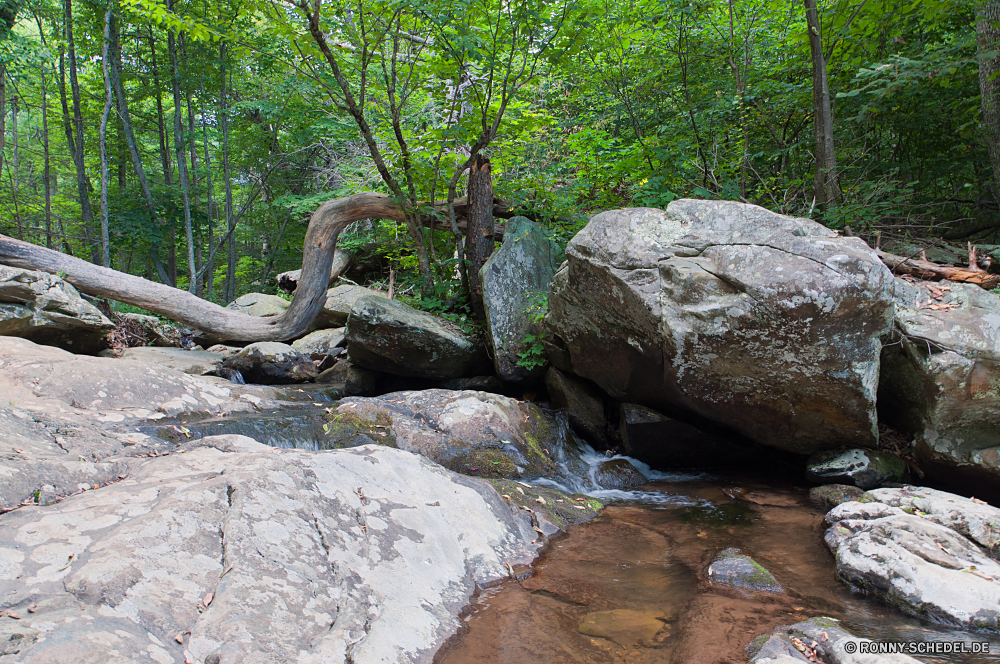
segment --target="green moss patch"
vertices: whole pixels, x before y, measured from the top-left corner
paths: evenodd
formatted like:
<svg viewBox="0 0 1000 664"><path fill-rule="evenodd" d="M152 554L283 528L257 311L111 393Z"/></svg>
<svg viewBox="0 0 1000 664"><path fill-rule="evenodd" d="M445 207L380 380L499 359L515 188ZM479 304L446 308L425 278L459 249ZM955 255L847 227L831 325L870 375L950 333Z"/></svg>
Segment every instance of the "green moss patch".
<svg viewBox="0 0 1000 664"><path fill-rule="evenodd" d="M581 494L567 494L551 488L534 486L511 480L498 479L490 481L500 494L511 504L523 509L531 509L540 517L552 522L561 529L571 525L592 519L604 508L604 504L594 498Z"/></svg>

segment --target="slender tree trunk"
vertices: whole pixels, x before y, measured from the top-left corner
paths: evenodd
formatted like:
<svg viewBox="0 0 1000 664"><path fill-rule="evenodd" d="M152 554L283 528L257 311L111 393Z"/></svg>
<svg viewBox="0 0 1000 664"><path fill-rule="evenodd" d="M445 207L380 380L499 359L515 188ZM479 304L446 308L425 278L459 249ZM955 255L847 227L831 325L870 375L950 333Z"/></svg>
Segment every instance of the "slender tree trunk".
<svg viewBox="0 0 1000 664"><path fill-rule="evenodd" d="M225 223L228 233L228 262L224 296L227 303L235 300L236 284L236 265L237 261L236 240L234 228L232 191L229 161L228 82L227 50L225 41L221 41L220 46L220 55L222 78L222 84L220 92L220 108L219 119L222 136L222 160L225 201L224 205Z"/></svg>
<svg viewBox="0 0 1000 664"><path fill-rule="evenodd" d="M164 182L168 190L173 186L172 169L170 157L170 146L169 135L166 130L165 117L162 100L159 72L156 54L156 44L152 27L148 25L148 35L150 54L150 66L153 76L157 114L157 124L161 162ZM176 286L176 253L174 228L172 224L167 231L168 259L165 267L160 259L158 253L152 256L154 265L160 278L172 286Z"/></svg>
<svg viewBox="0 0 1000 664"><path fill-rule="evenodd" d="M107 150L107 131L113 100L109 61L113 4L109 1L104 20L102 48L102 71L105 94L105 99L99 129L99 147L101 166L101 186L100 197L102 265L110 268L110 241L109 218L108 190L109 182L109 170Z"/></svg>
<svg viewBox="0 0 1000 664"><path fill-rule="evenodd" d="M40 76L42 99L42 136L44 165L43 170L43 183L44 191L46 247L52 249L51 180L50 150L48 128L47 99L47 86L45 72L45 63L41 67Z"/></svg>
<svg viewBox="0 0 1000 664"><path fill-rule="evenodd" d="M6 62L0 62L0 173L2 170L5 152L7 101L6 90Z"/></svg>
<svg viewBox="0 0 1000 664"><path fill-rule="evenodd" d="M813 79L813 107L815 142L815 174L814 195L818 206L823 209L828 205L837 203L840 195L833 132L833 119L826 58L823 51L823 44L816 0L804 0L811 56Z"/></svg>
<svg viewBox="0 0 1000 664"><path fill-rule="evenodd" d="M977 48L979 56L979 76L984 134L992 169L994 184L994 199L1000 201L1000 77L1000 57L996 54L1000 46L1000 2L984 2L980 0L976 6L976 22Z"/></svg>
<svg viewBox="0 0 1000 664"><path fill-rule="evenodd" d="M493 251L493 191L490 160L483 155L479 155L470 167L468 182L468 222L466 255L469 263L468 270L469 289L474 313L479 320L485 320L482 284L479 273Z"/></svg>
<svg viewBox="0 0 1000 664"><path fill-rule="evenodd" d="M18 229L22 229L22 221L17 203L19 199L19 172L20 168L19 149L19 131L18 127L19 113L19 100L16 92L11 99L12 154L8 166L11 178L12 196L15 207L15 221Z"/></svg>
<svg viewBox="0 0 1000 664"><path fill-rule="evenodd" d="M209 247L208 265L205 274L205 282L207 293L207 299L211 300L213 296L214 278L214 255L211 249L214 242L215 227L214 222L214 206L212 184L212 176L207 124L204 106L205 101L204 77L201 82L201 93L200 97L202 122L204 159L206 174L207 219L208 225L207 231Z"/></svg>
<svg viewBox="0 0 1000 664"><path fill-rule="evenodd" d="M174 137L179 180L182 197L184 220L184 225L187 247L187 257L189 277L189 293L195 293L197 282L197 266L195 260L195 252L190 200L190 192L185 149L180 86L180 75L177 48L173 32L168 32L168 49L172 71L172 87L174 107ZM172 11L172 0L167 0L167 10Z"/></svg>
<svg viewBox="0 0 1000 664"><path fill-rule="evenodd" d="M70 84L73 107L73 114L72 119L76 148L73 155L76 170L81 209L81 220L88 236L93 226L93 215L89 195L89 185L86 174L84 160L83 124L80 96L80 89L77 72L77 61L73 31L72 0L63 0L64 18ZM101 260L99 243L91 242L91 259L95 264Z"/></svg>

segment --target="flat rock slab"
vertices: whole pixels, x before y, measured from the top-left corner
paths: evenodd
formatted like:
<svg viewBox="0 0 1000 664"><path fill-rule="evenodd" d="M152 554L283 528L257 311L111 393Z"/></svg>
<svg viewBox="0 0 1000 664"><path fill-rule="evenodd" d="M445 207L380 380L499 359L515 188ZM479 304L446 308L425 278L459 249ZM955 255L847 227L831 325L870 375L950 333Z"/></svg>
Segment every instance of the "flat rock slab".
<svg viewBox="0 0 1000 664"><path fill-rule="evenodd" d="M859 502L845 502L832 509L825 518L830 526L824 539L835 556L839 578L857 591L874 595L906 612L934 622L973 630L1000 631L1000 565L989 553L995 552L1000 531L1000 510L952 494L928 489L879 489L865 494Z"/></svg>
<svg viewBox="0 0 1000 664"><path fill-rule="evenodd" d="M17 626L23 637L5 644L25 664L130 662L160 664L194 662L274 664L296 662L306 664L431 662L436 650L460 625L459 613L477 587L507 576L507 566L531 561L537 546L528 514L510 509L488 483L459 476L413 454L377 446L317 453L272 449L238 435L207 438L186 452L147 460L127 479L49 507L21 508L0 521L0 591L6 608L22 617Z"/></svg>
<svg viewBox="0 0 1000 664"><path fill-rule="evenodd" d="M649 611L619 609L586 614L578 628L579 633L607 639L627 648L640 644L650 644L669 619L665 614Z"/></svg>
<svg viewBox="0 0 1000 664"><path fill-rule="evenodd" d="M166 367L185 373L193 375L215 374L222 367L223 356L212 352L186 350L179 348L155 347L133 347L122 350L117 359L133 360ZM103 351L101 357L114 357L114 351Z"/></svg>

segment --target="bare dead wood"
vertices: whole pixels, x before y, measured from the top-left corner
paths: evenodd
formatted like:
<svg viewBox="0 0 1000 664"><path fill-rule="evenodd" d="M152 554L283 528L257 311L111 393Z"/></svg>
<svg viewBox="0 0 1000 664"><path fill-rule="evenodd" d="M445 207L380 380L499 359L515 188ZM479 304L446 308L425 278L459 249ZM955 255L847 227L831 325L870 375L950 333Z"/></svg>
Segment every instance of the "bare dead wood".
<svg viewBox="0 0 1000 664"><path fill-rule="evenodd" d="M270 317L256 317L222 307L202 299L191 293L90 263L46 248L0 235L0 264L58 274L82 292L135 305L196 328L220 339L238 341L282 341L298 336L305 332L324 305L338 236L349 223L366 218L398 218L403 212L387 195L376 193L360 193L348 197L324 203L312 214L304 242L303 275L290 306L282 315Z"/></svg>
<svg viewBox="0 0 1000 664"><path fill-rule="evenodd" d="M887 253L879 250L875 250L880 259L887 265L894 274L904 274L928 281L936 281L945 280L949 281L975 284L985 289L990 290L1000 286L1000 274L993 274L983 271L978 265L974 268L945 266L928 261L908 258Z"/></svg>

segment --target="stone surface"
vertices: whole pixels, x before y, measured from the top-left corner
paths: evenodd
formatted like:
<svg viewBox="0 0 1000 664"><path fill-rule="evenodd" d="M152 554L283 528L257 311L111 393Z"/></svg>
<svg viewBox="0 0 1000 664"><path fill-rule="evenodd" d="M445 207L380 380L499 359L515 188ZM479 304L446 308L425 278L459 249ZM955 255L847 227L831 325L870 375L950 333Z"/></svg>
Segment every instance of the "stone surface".
<svg viewBox="0 0 1000 664"><path fill-rule="evenodd" d="M541 376L545 366L527 368L519 365L519 355L527 349L526 337L531 335L537 338L542 329L539 323L532 322L530 308L546 297L550 281L563 259L559 246L550 240L541 226L523 217L515 217L506 222L503 243L489 258L480 271L488 341L496 372L501 379L514 382Z"/></svg>
<svg viewBox="0 0 1000 664"><path fill-rule="evenodd" d="M182 335L176 326L157 317L135 313L120 314L121 318L132 321L142 327L150 345L158 347L181 347L183 342Z"/></svg>
<svg viewBox="0 0 1000 664"><path fill-rule="evenodd" d="M615 458L602 462L595 472L594 480L598 486L608 489L626 490L649 482L644 474L625 458Z"/></svg>
<svg viewBox="0 0 1000 664"><path fill-rule="evenodd" d="M807 463L806 475L809 480L819 483L851 484L865 490L876 488L887 482L902 482L906 475L906 464L898 457L888 452L872 450L850 449L847 450L819 452L811 455Z"/></svg>
<svg viewBox="0 0 1000 664"><path fill-rule="evenodd" d="M481 344L447 321L399 302L375 295L366 295L355 300L347 326L347 339L349 358L354 364L376 371L408 377L438 379L446 379L474 375L487 360Z"/></svg>
<svg viewBox="0 0 1000 664"><path fill-rule="evenodd" d="M553 367L549 367L545 375L545 382L552 404L558 408L565 408L570 426L584 440L601 449L606 449L613 446L613 440L609 433L610 427L605 416L604 394L591 382L572 377Z"/></svg>
<svg viewBox="0 0 1000 664"><path fill-rule="evenodd" d="M328 289L326 302L323 309L317 318L317 324L327 328L342 327L346 325L355 301L363 297L369 296L380 297L387 299L384 293L353 284L345 284Z"/></svg>
<svg viewBox="0 0 1000 664"><path fill-rule="evenodd" d="M811 488L809 492L809 499L819 504L829 510L845 502L858 501L865 491L855 485L833 484L820 486Z"/></svg>
<svg viewBox="0 0 1000 664"><path fill-rule="evenodd" d="M216 374L223 364L223 356L207 351L191 351L178 348L144 347L132 347L117 351L102 351L101 357L117 357L123 360L134 360L150 364L160 365L188 374L197 375Z"/></svg>
<svg viewBox="0 0 1000 664"><path fill-rule="evenodd" d="M567 246L567 263L554 277L550 292L549 327L568 349L575 373L596 383L614 399L661 409L680 407L727 426L760 443L799 453L849 446L874 447L878 439L874 407L882 337L889 329L893 303L891 274L868 246L856 238L842 238L816 222L774 214L760 207L732 202L682 200L671 203L666 211L643 209L609 211L596 216Z"/></svg>
<svg viewBox="0 0 1000 664"><path fill-rule="evenodd" d="M75 288L60 277L46 273L0 265L0 335L22 337L40 344L56 346L80 353L96 353L102 347L104 335L114 328L114 324L93 305L83 299Z"/></svg>
<svg viewBox="0 0 1000 664"><path fill-rule="evenodd" d="M741 589L768 592L782 592L783 588L770 572L750 557L741 553L739 549L729 548L720 552L707 569L706 574L712 583Z"/></svg>
<svg viewBox="0 0 1000 664"><path fill-rule="evenodd" d="M376 446L316 453L269 448L237 435L203 439L185 453L145 460L127 479L47 507L22 508L0 521L0 590L6 606L21 616L17 661L32 664L118 662L252 664L357 664L430 662L436 650L461 624L458 614L478 587L508 576L507 566L531 561L538 545L527 512L510 509L488 483L456 475L416 455Z"/></svg>
<svg viewBox="0 0 1000 664"><path fill-rule="evenodd" d="M963 476L993 484L1000 475L1000 297L971 284L919 282L915 285L896 278L896 330L883 350L881 377L878 398L880 416L916 441L915 455L922 470L934 476L958 480Z"/></svg>
<svg viewBox="0 0 1000 664"><path fill-rule="evenodd" d="M538 476L553 472L556 466L550 457L550 441L555 435L555 421L535 405L492 393L432 389L391 393L373 398L346 398L340 401L333 413L328 433L331 446L349 446L370 442L388 445L423 455L453 470L466 474L493 478Z"/></svg>
<svg viewBox="0 0 1000 664"><path fill-rule="evenodd" d="M246 383L277 384L298 383L313 380L317 375L315 367L310 359L304 356L289 345L275 342L257 342L248 346L224 361L225 368L239 371Z"/></svg>
<svg viewBox="0 0 1000 664"><path fill-rule="evenodd" d="M747 446L735 441L733 435L722 435L679 420L638 404L625 403L620 405L619 432L622 452L657 467L670 468L741 466L759 462L759 453Z"/></svg>
<svg viewBox="0 0 1000 664"><path fill-rule="evenodd" d="M884 488L867 492L860 502L845 502L831 510L826 517L829 528L824 539L836 558L838 577L854 590L874 595L903 611L930 621L972 630L1000 631L1000 565L989 553L995 553L1000 535L1000 510L959 496L929 489L900 489Z"/></svg>
<svg viewBox="0 0 1000 664"><path fill-rule="evenodd" d="M348 370L353 366L349 360L341 359L332 367L320 373L315 380L316 383L330 384L335 385L339 384L342 385L346 384Z"/></svg>
<svg viewBox="0 0 1000 664"><path fill-rule="evenodd" d="M291 302L278 296L259 293L248 293L228 304L226 308L254 316L263 317L281 315L290 306Z"/></svg>
<svg viewBox="0 0 1000 664"><path fill-rule="evenodd" d="M227 359L242 350L242 347L234 346L230 346L223 344L215 344L206 349L206 351L220 356L223 360Z"/></svg>
<svg viewBox="0 0 1000 664"><path fill-rule="evenodd" d="M750 664L796 664L802 662L811 662L823 664L920 664L918 660L903 654L874 654L859 652L861 643L873 643L868 639L856 637L843 629L835 619L818 617L789 626L782 626L775 629L750 660ZM806 657L806 648L813 659Z"/></svg>
<svg viewBox="0 0 1000 664"><path fill-rule="evenodd" d="M298 352L306 356L329 354L345 344L346 327L317 330L295 341L290 345Z"/></svg>
<svg viewBox="0 0 1000 664"><path fill-rule="evenodd" d="M668 620L667 615L653 611L618 609L590 613L584 616L578 628L579 633L607 639L627 648L640 644L652 646L654 638Z"/></svg>

